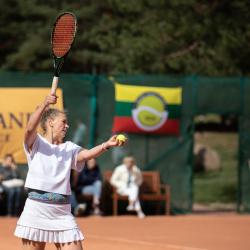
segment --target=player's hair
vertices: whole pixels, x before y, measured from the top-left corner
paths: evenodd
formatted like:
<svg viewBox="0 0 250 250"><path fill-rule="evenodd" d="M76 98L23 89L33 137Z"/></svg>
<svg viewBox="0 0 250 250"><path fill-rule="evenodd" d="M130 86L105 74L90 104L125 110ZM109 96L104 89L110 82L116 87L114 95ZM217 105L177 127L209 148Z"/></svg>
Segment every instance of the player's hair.
<svg viewBox="0 0 250 250"><path fill-rule="evenodd" d="M43 135L45 135L47 131L47 127L46 124L48 119L54 120L59 114L64 114L67 118L67 111L65 110L61 110L54 108L46 108L44 112L41 119L40 124L43 131Z"/></svg>

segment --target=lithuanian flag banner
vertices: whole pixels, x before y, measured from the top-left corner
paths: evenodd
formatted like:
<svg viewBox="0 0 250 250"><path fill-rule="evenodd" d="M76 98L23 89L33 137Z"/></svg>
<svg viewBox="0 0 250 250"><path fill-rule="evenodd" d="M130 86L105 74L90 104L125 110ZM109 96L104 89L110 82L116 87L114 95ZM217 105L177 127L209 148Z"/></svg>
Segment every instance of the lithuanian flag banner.
<svg viewBox="0 0 250 250"><path fill-rule="evenodd" d="M151 133L166 134L179 135L179 128L181 111L182 95L182 87L174 88L151 87L143 86L139 86L125 85L114 83L115 89L115 115L113 123L112 133L126 132L131 133ZM110 80L114 80L111 77Z"/></svg>

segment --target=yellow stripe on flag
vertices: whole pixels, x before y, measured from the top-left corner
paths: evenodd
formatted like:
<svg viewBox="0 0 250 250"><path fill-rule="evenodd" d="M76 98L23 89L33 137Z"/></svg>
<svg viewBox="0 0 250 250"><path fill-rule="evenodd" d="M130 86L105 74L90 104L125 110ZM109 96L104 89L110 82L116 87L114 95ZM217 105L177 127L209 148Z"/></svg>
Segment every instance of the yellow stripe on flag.
<svg viewBox="0 0 250 250"><path fill-rule="evenodd" d="M182 87L172 88L153 87L141 86L126 85L115 83L115 97L116 101L127 102L135 102L140 95L147 92L154 92L160 95L166 100L167 104L181 104L182 102L182 97L181 93L182 93Z"/></svg>

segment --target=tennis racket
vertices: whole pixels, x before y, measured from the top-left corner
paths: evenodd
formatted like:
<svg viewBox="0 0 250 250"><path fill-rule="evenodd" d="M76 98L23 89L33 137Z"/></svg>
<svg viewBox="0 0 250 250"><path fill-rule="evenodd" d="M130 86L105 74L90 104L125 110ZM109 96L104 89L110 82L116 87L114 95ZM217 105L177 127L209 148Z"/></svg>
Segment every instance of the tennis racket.
<svg viewBox="0 0 250 250"><path fill-rule="evenodd" d="M54 76L52 84L51 93L56 93L56 91L58 84L58 80L61 69L63 64L73 45L75 38L77 30L77 20L74 14L69 12L65 12L58 17L53 27L51 35L51 46L53 55L54 63Z"/></svg>

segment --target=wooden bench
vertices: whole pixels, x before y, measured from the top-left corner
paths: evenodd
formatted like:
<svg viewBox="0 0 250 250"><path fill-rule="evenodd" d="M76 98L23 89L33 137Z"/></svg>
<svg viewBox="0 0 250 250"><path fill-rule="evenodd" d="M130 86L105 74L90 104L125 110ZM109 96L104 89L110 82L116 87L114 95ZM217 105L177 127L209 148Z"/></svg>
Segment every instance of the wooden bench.
<svg viewBox="0 0 250 250"><path fill-rule="evenodd" d="M157 214L160 214L160 205L161 201L165 201L165 213L166 215L170 215L170 187L167 185L163 185L160 183L160 179L159 172L155 171L142 171L143 181L142 185L140 186L139 199L142 200L157 201ZM107 194L113 201L113 214L114 216L118 215L118 200L128 200L128 196L124 196L120 195L116 192L116 188L110 184L110 180L111 176L113 173L113 171L104 171L103 175L105 183L104 182L106 194ZM161 191L164 190L164 192ZM106 196L107 199L107 195Z"/></svg>

